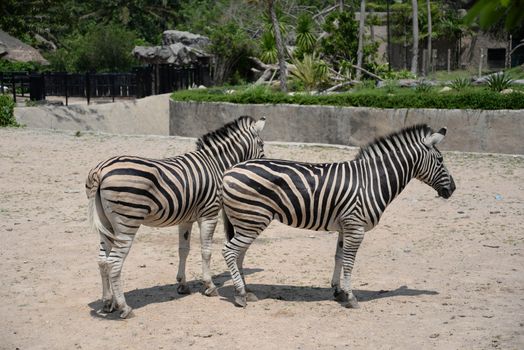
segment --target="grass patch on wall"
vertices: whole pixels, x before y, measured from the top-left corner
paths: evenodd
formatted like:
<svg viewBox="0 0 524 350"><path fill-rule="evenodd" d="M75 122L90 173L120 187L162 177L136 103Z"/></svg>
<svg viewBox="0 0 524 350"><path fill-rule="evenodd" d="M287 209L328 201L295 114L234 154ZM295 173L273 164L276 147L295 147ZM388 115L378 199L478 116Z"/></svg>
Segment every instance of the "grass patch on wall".
<svg viewBox="0 0 524 350"><path fill-rule="evenodd" d="M449 109L479 109L488 110L511 109L524 109L524 94L519 91L508 94L502 94L479 87L466 89L459 91L438 92L438 88L432 88L422 91L408 88L382 89L371 88L335 94L315 95L305 93L285 94L281 92L272 90L264 86L234 87L218 87L207 89L178 91L172 94L173 101L224 102L243 104L285 104L345 106L382 108L426 108Z"/></svg>

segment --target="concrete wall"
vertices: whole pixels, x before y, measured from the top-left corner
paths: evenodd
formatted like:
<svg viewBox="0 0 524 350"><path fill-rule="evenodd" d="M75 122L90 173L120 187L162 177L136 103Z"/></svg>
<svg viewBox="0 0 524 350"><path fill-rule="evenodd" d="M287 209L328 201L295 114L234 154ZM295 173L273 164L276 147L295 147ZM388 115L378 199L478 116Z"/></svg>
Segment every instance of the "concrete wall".
<svg viewBox="0 0 524 350"><path fill-rule="evenodd" d="M337 144L357 146L365 145L378 137L407 126L419 123L426 123L436 130L444 126L448 126L448 135L439 148L446 150L519 154L524 154L524 143L522 139L524 132L524 110L502 110L496 111L466 110L412 109L384 109L341 107L287 105L242 105L225 103L177 102L170 100L170 135L198 137L242 115L248 115L258 118L265 115L268 120L262 136L266 141L277 141Z"/></svg>
<svg viewBox="0 0 524 350"><path fill-rule="evenodd" d="M15 116L18 122L34 128L39 128L81 131L96 131L125 134L138 134L169 135L169 94L164 94L141 99L111 103L86 105L87 104L77 104L66 106L56 106L46 105L34 107L15 107Z"/></svg>

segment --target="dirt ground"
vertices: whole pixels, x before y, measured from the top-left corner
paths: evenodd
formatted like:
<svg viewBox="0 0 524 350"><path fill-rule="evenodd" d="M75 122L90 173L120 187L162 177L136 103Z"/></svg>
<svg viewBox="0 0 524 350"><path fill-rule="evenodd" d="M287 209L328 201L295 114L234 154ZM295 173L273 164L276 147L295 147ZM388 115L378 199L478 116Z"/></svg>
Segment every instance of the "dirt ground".
<svg viewBox="0 0 524 350"><path fill-rule="evenodd" d="M128 154L162 158L194 149L194 141L164 137L103 135L24 129L0 129L0 348L7 349L178 349L190 347L208 349L321 349L344 348L369 349L518 349L524 348L524 173L524 158L519 156L445 153L444 158L456 181L457 190L449 200L440 199L432 189L414 180L390 206L375 229L368 232L358 253L352 283L362 308L356 310L344 308L333 299L330 284L337 234L293 229L279 224L272 225L253 245L246 256L247 281L261 300L242 309L232 305L233 287L220 252L223 240L222 225L215 234L212 267L221 297L206 297L199 293L201 264L198 228L194 229L188 271L192 295L177 295L175 274L178 263L178 239L175 228L154 229L142 227L124 265L123 278L127 301L134 310L134 318L119 320L116 313L103 318L95 312L101 307L101 284L96 260L98 236L88 230L84 184L88 169L111 155ZM350 160L356 153L355 149L313 146L289 146L269 144L265 147L269 157L322 162Z"/></svg>

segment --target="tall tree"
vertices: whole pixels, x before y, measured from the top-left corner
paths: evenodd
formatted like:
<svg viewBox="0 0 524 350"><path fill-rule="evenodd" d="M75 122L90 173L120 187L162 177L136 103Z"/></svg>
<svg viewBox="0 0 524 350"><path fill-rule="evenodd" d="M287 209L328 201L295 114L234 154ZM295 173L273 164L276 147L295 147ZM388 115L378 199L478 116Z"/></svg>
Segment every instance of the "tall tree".
<svg viewBox="0 0 524 350"><path fill-rule="evenodd" d="M418 14L418 0L412 0L413 33L413 41L412 56L411 73L416 75L418 70L418 53L419 49L418 47L419 37Z"/></svg>
<svg viewBox="0 0 524 350"><path fill-rule="evenodd" d="M287 68L285 58L285 50L280 29L280 26L276 14L275 5L274 0L267 0L268 9L273 27L275 40L276 42L278 56L280 75L280 88L282 92L287 92Z"/></svg>
<svg viewBox="0 0 524 350"><path fill-rule="evenodd" d="M427 23L428 28L427 51L428 55L427 60L428 73L432 70L432 24L431 11L431 7L430 0L426 0L427 6L427 17L428 25Z"/></svg>
<svg viewBox="0 0 524 350"><path fill-rule="evenodd" d="M364 33L365 25L366 7L365 0L361 0L359 26L359 36L358 40L357 59L357 66L361 68L362 68L363 54L363 47ZM360 81L361 75L361 70L357 70L356 75L356 79Z"/></svg>

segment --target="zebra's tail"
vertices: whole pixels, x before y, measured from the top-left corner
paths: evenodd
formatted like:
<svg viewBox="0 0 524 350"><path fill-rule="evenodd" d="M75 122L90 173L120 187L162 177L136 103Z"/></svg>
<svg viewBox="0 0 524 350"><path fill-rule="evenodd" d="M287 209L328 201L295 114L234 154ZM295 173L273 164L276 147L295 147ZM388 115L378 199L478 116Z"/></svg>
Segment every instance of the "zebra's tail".
<svg viewBox="0 0 524 350"><path fill-rule="evenodd" d="M102 234L112 245L117 245L121 241L117 238L112 229L105 226L100 217L99 212L104 212L96 207L100 206L100 191L99 193L100 179L98 169L94 168L89 173L86 182L86 193L89 200L88 207L88 219L89 225L92 231Z"/></svg>
<svg viewBox="0 0 524 350"><path fill-rule="evenodd" d="M224 230L227 241L230 242L233 238L235 233L234 231L234 227L231 223L224 210L222 210L223 221L224 225Z"/></svg>

